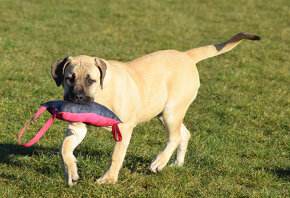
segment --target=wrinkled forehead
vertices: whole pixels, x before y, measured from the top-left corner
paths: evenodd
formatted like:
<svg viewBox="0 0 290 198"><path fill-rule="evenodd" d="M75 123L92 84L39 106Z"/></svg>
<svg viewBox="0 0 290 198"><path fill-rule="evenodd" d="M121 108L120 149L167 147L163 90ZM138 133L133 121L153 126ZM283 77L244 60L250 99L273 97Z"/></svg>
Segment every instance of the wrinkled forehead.
<svg viewBox="0 0 290 198"><path fill-rule="evenodd" d="M76 57L70 57L69 60L70 62L68 66L65 70L65 74L69 75L69 74L73 73L77 75L75 76L80 76L89 75L92 77L96 77L100 76L99 71L95 64L95 59L94 57L84 56L78 56Z"/></svg>
<svg viewBox="0 0 290 198"><path fill-rule="evenodd" d="M71 64L76 65L84 66L89 65L94 65L95 63L95 59L97 58L88 56L82 55L74 57L69 57L68 60L69 60Z"/></svg>

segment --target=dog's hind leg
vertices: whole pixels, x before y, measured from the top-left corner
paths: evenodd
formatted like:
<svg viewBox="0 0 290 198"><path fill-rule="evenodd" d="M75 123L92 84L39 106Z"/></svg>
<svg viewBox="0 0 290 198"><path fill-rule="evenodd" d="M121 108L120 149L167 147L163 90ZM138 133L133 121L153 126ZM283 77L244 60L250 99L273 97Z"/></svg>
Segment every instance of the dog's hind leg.
<svg viewBox="0 0 290 198"><path fill-rule="evenodd" d="M183 145L179 148L179 156L181 157L178 157L176 162L180 162L178 160L179 158L182 162L181 158L183 158L185 153L184 148L186 149L187 143L190 136L185 131L184 133L184 128L182 122L186 112L188 106L184 106L180 107L180 105L175 104L175 105L168 103L159 119L164 125L168 132L168 138L166 143L163 149L162 150L152 161L149 168L153 173L159 172L166 166L169 160L173 153L179 145ZM182 156L183 153L183 157Z"/></svg>
<svg viewBox="0 0 290 198"><path fill-rule="evenodd" d="M165 127L169 134L168 139L162 151L155 158L150 165L150 170L155 173L161 170L166 165L176 148L176 154L172 166L182 166L184 162L185 155L187 150L188 142L191 136L189 131L182 122L188 107L195 99L197 95L197 89L193 95L189 97L190 99L186 101L180 101L178 104L174 99L175 108L173 108L174 105L167 104L164 110L158 117L160 121ZM168 151L166 151L167 155L166 159L161 163L162 165L157 167L156 159L165 151L168 145L172 148ZM174 142L180 142L176 145L174 144L169 145L170 139ZM181 103L184 105L177 105Z"/></svg>
<svg viewBox="0 0 290 198"><path fill-rule="evenodd" d="M173 164L170 166L182 166L184 163L185 156L187 149L188 143L190 139L191 135L189 131L183 123L182 122L180 129L181 137L181 141L177 147L176 152L175 159L174 157ZM158 118L162 124L166 127L162 116L160 115Z"/></svg>
<svg viewBox="0 0 290 198"><path fill-rule="evenodd" d="M176 154L174 159L173 162L172 166L182 166L184 162L185 155L187 150L188 142L191 136L189 131L185 126L182 122L182 124L180 129L181 133L181 139L182 139L176 150Z"/></svg>
<svg viewBox="0 0 290 198"><path fill-rule="evenodd" d="M84 138L87 132L87 128L85 124L81 123L69 123L65 134L65 137L61 145L60 150L60 157L62 158L65 175L68 186L74 186L79 178L79 176L77 172L76 158L73 154L74 149L79 145Z"/></svg>

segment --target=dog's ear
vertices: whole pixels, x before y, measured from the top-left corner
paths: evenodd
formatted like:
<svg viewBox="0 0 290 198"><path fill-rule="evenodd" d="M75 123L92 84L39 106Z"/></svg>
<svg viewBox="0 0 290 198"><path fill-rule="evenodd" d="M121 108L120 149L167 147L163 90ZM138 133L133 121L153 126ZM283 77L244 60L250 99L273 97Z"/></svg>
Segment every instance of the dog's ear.
<svg viewBox="0 0 290 198"><path fill-rule="evenodd" d="M57 85L58 86L60 86L62 84L64 76L64 71L67 65L70 61L70 57L67 57L56 61L51 64L51 74Z"/></svg>
<svg viewBox="0 0 290 198"><path fill-rule="evenodd" d="M99 58L95 58L95 64L98 68L100 71L100 85L102 90L103 88L103 84L104 78L106 74L107 65L105 64L107 63L103 62L105 61Z"/></svg>

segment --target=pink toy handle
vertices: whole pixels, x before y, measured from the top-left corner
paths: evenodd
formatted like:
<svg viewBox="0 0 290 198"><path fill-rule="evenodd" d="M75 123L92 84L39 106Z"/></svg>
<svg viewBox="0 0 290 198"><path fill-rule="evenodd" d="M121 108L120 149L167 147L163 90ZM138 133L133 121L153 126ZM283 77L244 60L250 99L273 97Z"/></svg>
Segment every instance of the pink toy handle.
<svg viewBox="0 0 290 198"><path fill-rule="evenodd" d="M30 121L21 131L18 137L18 141L19 145L21 145L25 147L28 147L32 145L38 141L44 134L52 124L54 121L56 117L56 114L54 106L52 109L52 116L40 130L31 141L25 144L21 144L20 141L21 137L23 133L31 122L34 120L48 108L44 106L40 108Z"/></svg>
<svg viewBox="0 0 290 198"><path fill-rule="evenodd" d="M122 141L122 135L119 128L117 124L113 124L115 125L112 125L112 134L115 140L115 141L120 142Z"/></svg>

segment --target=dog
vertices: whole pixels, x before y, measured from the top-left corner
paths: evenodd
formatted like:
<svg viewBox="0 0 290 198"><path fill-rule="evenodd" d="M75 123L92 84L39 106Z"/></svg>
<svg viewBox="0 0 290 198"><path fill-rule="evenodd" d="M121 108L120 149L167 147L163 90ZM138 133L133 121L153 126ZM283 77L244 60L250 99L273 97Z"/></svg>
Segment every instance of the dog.
<svg viewBox="0 0 290 198"><path fill-rule="evenodd" d="M176 149L176 154L173 162L173 166L183 166L185 155L190 137L190 133L183 122L187 109L196 97L200 86L199 74L195 64L207 58L224 53L232 49L240 43L243 39L254 40L260 40L259 36L244 32L237 34L227 41L219 44L206 46L192 49L184 52L173 50L165 50L152 53L125 63L117 61L87 56L83 55L74 57L70 56L53 62L51 66L51 73L53 78L58 86L62 85L64 92L64 99L79 104L87 104L94 101L107 107L115 113L123 122L119 127L123 137L122 142L116 142L113 150L108 168L105 172L97 181L97 183L113 183L117 181L119 172L123 162L133 129L139 123L145 122L157 116L168 132L168 137L164 147L160 153L154 158L150 164L149 169L154 173L160 172L167 164ZM79 145L84 138L87 131L86 124L82 123L69 123L66 130L65 136L60 148L60 155L62 159L67 184L71 187L76 184L79 177L77 170L76 159L73 153L74 149Z"/></svg>

